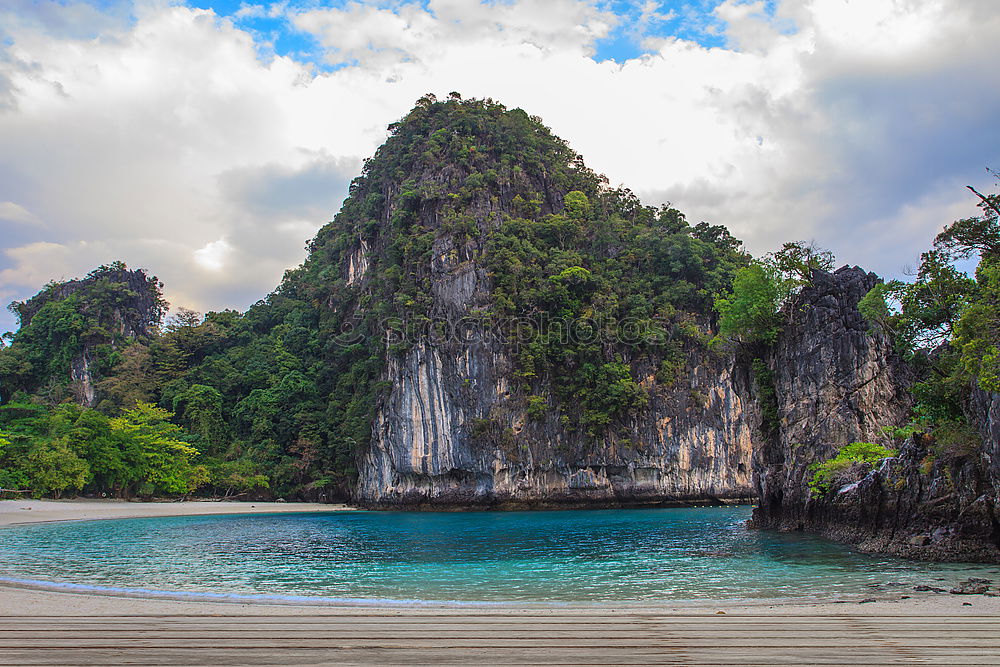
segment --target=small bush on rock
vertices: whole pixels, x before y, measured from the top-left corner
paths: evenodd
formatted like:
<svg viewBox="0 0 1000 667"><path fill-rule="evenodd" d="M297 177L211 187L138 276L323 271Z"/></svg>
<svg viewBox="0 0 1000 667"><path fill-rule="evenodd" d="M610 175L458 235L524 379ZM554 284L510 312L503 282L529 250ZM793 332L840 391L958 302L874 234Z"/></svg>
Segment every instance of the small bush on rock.
<svg viewBox="0 0 1000 667"><path fill-rule="evenodd" d="M809 470L814 473L808 485L813 497L820 496L828 492L833 482L844 472L856 464L871 466L884 459L896 456L897 451L874 443L853 442L843 447L834 458L820 463L815 463L809 466Z"/></svg>

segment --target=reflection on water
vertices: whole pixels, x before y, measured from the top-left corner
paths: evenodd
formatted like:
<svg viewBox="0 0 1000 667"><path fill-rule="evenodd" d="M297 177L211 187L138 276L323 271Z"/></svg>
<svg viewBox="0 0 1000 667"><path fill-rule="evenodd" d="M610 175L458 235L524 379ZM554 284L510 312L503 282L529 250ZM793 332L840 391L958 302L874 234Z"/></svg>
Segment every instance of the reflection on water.
<svg viewBox="0 0 1000 667"><path fill-rule="evenodd" d="M862 554L822 539L800 535L745 530L748 507L547 512L475 513L342 513L138 519L27 526L0 532L0 577L155 590L374 599L516 601L646 601L668 599L731 599L796 597L830 597L870 591L872 587L951 583L970 576L1000 579L997 567L922 563Z"/></svg>

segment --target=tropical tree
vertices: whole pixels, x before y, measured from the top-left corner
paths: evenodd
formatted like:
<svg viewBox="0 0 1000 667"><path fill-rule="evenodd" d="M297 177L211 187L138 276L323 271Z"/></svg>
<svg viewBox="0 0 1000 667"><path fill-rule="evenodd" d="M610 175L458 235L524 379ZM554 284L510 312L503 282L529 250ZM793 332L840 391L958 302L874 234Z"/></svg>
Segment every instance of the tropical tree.
<svg viewBox="0 0 1000 667"><path fill-rule="evenodd" d="M69 445L65 437L39 442L28 453L25 469L30 476L31 489L38 495L50 493L59 499L66 489L81 490L90 477L90 467Z"/></svg>
<svg viewBox="0 0 1000 667"><path fill-rule="evenodd" d="M156 493L189 494L207 481L207 472L204 466L193 465L192 461L199 454L197 450L182 440L182 429L169 421L173 414L152 404L140 403L110 422L111 431L117 436L129 464L137 473L137 491L144 496Z"/></svg>

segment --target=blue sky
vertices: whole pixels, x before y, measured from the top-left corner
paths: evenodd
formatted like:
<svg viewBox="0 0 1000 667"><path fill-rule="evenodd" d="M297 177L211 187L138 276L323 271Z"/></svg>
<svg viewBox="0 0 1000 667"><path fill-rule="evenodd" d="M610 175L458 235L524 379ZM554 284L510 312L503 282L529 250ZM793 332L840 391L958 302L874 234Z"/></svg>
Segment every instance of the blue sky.
<svg viewBox="0 0 1000 667"><path fill-rule="evenodd" d="M0 17L0 304L30 296L48 281L82 276L98 265L120 259L160 276L172 304L200 310L245 307L274 289L285 270L303 261L305 241L335 215L359 166L386 139L386 125L400 118L424 92L490 97L538 116L613 183L631 187L647 204L673 203L692 220L726 225L758 255L788 240L814 240L847 262L895 277L914 264L944 223L978 212L966 185L996 189L985 167L1000 165L1000 13L995 0L498 0L380 0L287 2L214 0L3 0ZM14 327L13 317L0 312L0 331Z"/></svg>
<svg viewBox="0 0 1000 667"><path fill-rule="evenodd" d="M720 4L720 0L702 0L647 3L624 0L597 3L601 7L620 17L621 23L610 36L596 42L595 60L623 62L649 52L641 43L642 38L674 36L693 41L708 47L724 45L723 26L711 11ZM238 12L250 4L244 0L191 0L188 5L214 11L217 15L231 18L238 25L255 35L260 42L268 45L268 50L326 67L322 60L322 48L313 36L294 27L285 17L255 16L239 17ZM302 9L344 7L350 0L326 1L306 1L287 3L290 9ZM637 23L642 16L644 7L656 14L644 27L643 34L635 32ZM768 12L773 12L773 0L766 3ZM269 5L265 0L258 4ZM428 6L426 0L419 4Z"/></svg>

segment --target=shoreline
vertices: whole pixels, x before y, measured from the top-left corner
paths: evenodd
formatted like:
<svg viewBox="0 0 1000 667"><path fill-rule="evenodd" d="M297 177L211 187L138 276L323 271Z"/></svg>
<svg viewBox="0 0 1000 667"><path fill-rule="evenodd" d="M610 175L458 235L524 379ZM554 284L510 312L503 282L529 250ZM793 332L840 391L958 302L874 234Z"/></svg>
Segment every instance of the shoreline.
<svg viewBox="0 0 1000 667"><path fill-rule="evenodd" d="M200 500L153 502L137 502L112 499L97 499L41 500L28 499L24 500L0 500L0 529L10 527L40 523L157 517L250 514L274 514L283 513L361 511L356 508L343 504Z"/></svg>
<svg viewBox="0 0 1000 667"><path fill-rule="evenodd" d="M612 611L669 614L713 613L796 615L974 615L987 614L1000 616L1000 597L898 590L860 593L836 599L800 598L630 601L610 602L557 601L519 602L355 599L251 596L177 591L107 588L64 583L0 577L0 608L10 613L35 613L45 609L63 614L67 606L83 615L178 613L232 613L234 609L253 610L254 614L289 615L337 613L350 614L406 614L436 611L507 614L522 610L544 613L606 614ZM97 499L64 500L0 500L0 529L45 523L181 516L279 514L283 513L364 511L346 505L286 502L204 501L137 502Z"/></svg>
<svg viewBox="0 0 1000 667"><path fill-rule="evenodd" d="M505 616L524 613L584 616L605 616L609 614L653 614L667 616L765 615L777 617L793 616L828 617L862 616L925 617L1000 617L1000 599L974 595L911 593L909 599L883 595L870 602L862 602L860 595L834 601L793 598L750 600L673 600L630 602L514 602L406 601L392 602L384 600L358 601L281 601L270 599L255 600L233 596L228 599L198 598L196 594L148 593L62 589L58 584L51 588L0 580L0 615L36 616L138 616L145 615L250 613L263 616L384 616L438 615Z"/></svg>

